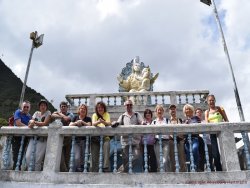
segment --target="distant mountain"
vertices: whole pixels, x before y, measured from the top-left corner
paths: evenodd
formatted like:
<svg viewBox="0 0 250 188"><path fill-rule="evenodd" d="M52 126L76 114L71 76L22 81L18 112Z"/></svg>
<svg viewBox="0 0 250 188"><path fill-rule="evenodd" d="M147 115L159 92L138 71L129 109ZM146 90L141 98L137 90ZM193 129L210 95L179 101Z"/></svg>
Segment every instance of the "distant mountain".
<svg viewBox="0 0 250 188"><path fill-rule="evenodd" d="M7 67L1 59L0 60L0 118L2 118L8 120L8 119L13 112L18 108L23 83L20 78L19 78L12 72L10 68ZM24 98L24 100L27 100L31 102L31 109L30 114L32 115L38 108L37 103L42 99L46 99L44 96L27 86ZM52 105L52 104L48 102L49 104L49 109L52 113L55 109Z"/></svg>

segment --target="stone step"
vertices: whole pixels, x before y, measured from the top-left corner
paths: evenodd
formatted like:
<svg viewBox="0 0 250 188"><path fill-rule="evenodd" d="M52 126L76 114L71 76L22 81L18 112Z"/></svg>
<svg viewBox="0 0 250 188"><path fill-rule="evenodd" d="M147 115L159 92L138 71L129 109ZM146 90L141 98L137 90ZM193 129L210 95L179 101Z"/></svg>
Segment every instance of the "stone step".
<svg viewBox="0 0 250 188"><path fill-rule="evenodd" d="M250 186L250 181L247 185L245 182L240 182L234 183L233 179L231 182L214 182L210 184L136 184L132 185L116 184L58 184L40 183L20 182L6 182L0 181L0 187L3 188L17 188L15 187L22 188L68 188L72 187L77 188L106 188L135 188L186 188L190 187L201 188L236 188L234 187L241 188L249 188Z"/></svg>

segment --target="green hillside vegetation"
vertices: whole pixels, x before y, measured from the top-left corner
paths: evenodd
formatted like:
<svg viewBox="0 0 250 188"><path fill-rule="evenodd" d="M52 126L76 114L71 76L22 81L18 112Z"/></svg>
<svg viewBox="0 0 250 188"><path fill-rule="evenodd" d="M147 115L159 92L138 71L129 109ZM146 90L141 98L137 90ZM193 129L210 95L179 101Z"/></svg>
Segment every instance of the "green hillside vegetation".
<svg viewBox="0 0 250 188"><path fill-rule="evenodd" d="M3 119L8 120L8 119L14 112L18 107L23 83L20 78L19 78L12 72L10 68L7 67L1 59L0 60L0 118ZM42 99L46 99L44 96L27 86L24 99L30 101L31 103L31 109L30 114L32 115L38 108L37 103ZM49 109L52 113L56 109L51 105L53 104L49 103Z"/></svg>

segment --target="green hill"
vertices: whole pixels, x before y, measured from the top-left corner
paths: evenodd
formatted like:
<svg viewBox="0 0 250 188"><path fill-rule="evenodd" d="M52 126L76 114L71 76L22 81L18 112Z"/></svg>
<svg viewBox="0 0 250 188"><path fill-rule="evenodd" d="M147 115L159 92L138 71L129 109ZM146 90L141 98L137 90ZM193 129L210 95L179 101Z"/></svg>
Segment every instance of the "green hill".
<svg viewBox="0 0 250 188"><path fill-rule="evenodd" d="M20 78L19 78L12 72L10 68L7 67L1 59L0 60L0 118L2 118L8 120L8 119L13 112L18 108L20 97L21 92L23 83ZM25 94L24 99L30 101L31 103L31 109L30 113L32 114L38 109L37 104L41 99L46 99L44 96L27 86ZM55 108L51 105L53 104L49 103L49 108L51 112L55 111Z"/></svg>

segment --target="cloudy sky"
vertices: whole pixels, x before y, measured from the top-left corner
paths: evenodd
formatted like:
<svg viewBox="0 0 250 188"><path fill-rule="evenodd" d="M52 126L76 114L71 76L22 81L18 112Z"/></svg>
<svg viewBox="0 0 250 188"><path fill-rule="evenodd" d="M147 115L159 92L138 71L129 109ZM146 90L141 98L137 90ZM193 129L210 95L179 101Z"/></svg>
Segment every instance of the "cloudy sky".
<svg viewBox="0 0 250 188"><path fill-rule="evenodd" d="M66 94L109 93L118 92L118 83L116 77L124 66L136 56L140 56L141 61L150 66L153 73L161 73L154 86L154 91L185 90L201 90L206 89L217 96L217 104L224 106L231 121L240 121L233 91L233 84L227 60L224 53L219 32L216 25L212 8L203 4L198 0L64 0L44 0L40 1L26 0L0 0L0 57L13 71L19 77L23 80L31 46L31 41L28 36L30 32L37 30L39 34L44 33L44 45L34 51L27 85L46 96L47 100L53 100L55 108L64 99ZM250 121L250 104L247 91L250 85L250 29L249 25L250 11L250 0L215 0L221 20L231 59L246 120Z"/></svg>

